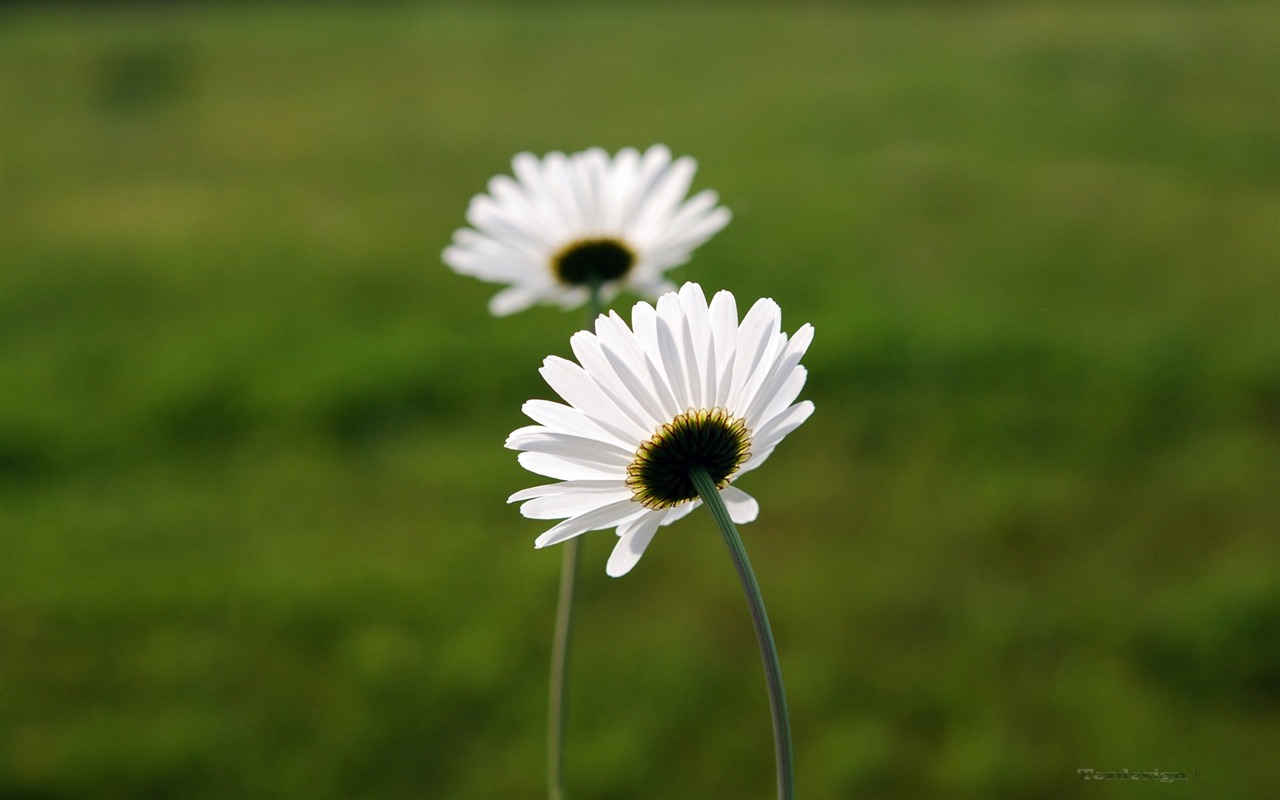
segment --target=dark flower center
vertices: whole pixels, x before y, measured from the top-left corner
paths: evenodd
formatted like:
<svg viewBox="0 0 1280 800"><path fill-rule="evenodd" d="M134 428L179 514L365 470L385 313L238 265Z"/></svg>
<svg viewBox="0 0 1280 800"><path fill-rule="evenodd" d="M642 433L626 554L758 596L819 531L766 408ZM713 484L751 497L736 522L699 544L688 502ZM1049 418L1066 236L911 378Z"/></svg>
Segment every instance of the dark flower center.
<svg viewBox="0 0 1280 800"><path fill-rule="evenodd" d="M588 286L618 279L627 274L635 262L635 255L623 242L610 238L596 238L576 241L561 249L552 259L553 268L560 281L565 284Z"/></svg>
<svg viewBox="0 0 1280 800"><path fill-rule="evenodd" d="M730 478L749 457L751 437L744 420L731 417L723 408L694 410L690 409L663 426L649 439L641 444L632 463L628 466L626 484L632 490L634 499L648 508L657 510L675 506L698 497L698 493L689 475L690 467L703 466L719 490L728 485Z"/></svg>

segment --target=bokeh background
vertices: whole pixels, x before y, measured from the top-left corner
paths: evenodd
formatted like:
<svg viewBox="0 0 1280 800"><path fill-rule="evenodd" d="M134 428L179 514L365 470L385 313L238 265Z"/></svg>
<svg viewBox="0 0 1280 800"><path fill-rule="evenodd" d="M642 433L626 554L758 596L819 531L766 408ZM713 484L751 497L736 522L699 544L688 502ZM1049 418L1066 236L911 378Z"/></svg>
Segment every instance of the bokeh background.
<svg viewBox="0 0 1280 800"><path fill-rule="evenodd" d="M803 797L1097 797L1076 769L1184 771L1187 783L1126 787L1126 796L1258 798L1275 789L1280 706L1280 334L1280 5L1273 3L725 4L8 4L0 14L0 794L7 798L517 798L543 795L546 668L560 556L531 548L540 526L503 499L534 480L501 445L526 398L552 396L535 371L545 354L565 354L581 316L544 308L497 321L484 312L493 288L448 272L438 257L470 200L516 153L665 144L700 161L695 188L717 188L735 220L673 277L781 302L786 329L815 324L807 395L819 410L744 486L762 501L761 519L744 529L782 650ZM572 682L568 785L578 798L768 798L774 781L764 682L744 601L712 521L698 514L662 534L631 576L607 579L608 533L588 537Z"/></svg>

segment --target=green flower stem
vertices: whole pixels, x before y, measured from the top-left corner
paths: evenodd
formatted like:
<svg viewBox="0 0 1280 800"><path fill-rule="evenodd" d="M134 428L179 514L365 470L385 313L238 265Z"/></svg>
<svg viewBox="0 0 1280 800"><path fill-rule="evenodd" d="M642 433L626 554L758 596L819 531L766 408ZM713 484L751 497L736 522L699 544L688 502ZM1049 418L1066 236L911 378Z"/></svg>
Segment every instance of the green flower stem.
<svg viewBox="0 0 1280 800"><path fill-rule="evenodd" d="M565 717L567 706L567 683L569 652L572 637L573 605L578 568L580 539L574 538L565 543L562 549L561 579L553 638L548 717L548 795L550 800L564 800L563 782L564 762L563 746Z"/></svg>
<svg viewBox="0 0 1280 800"><path fill-rule="evenodd" d="M717 488L704 467L695 466L690 469L690 477L701 498L710 511L720 529L737 571L745 593L754 625L763 661L771 712L775 745L779 800L794 800L794 778L793 759L789 721L779 659L760 589L751 566L744 546Z"/></svg>
<svg viewBox="0 0 1280 800"><path fill-rule="evenodd" d="M564 744L567 709L567 683L569 668L569 655L572 637L573 609L579 559L580 537L576 537L562 544L562 560L560 584L553 637L548 707L548 800L564 800ZM590 293L587 305L587 325L590 330L601 311L600 280L594 278L590 285Z"/></svg>

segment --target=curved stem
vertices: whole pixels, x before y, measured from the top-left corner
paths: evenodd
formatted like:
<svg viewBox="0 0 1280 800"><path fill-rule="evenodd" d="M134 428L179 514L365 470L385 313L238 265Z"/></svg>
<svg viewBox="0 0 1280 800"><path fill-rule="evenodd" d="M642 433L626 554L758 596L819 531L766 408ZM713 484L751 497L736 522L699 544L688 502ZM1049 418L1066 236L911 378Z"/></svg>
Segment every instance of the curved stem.
<svg viewBox="0 0 1280 800"><path fill-rule="evenodd" d="M723 536L745 592L762 657L769 697L773 728L779 800L794 800L794 772L790 728L785 695L777 651L761 593L744 546L719 493L706 470L701 465L690 468L690 477L701 498L711 512Z"/></svg>
<svg viewBox="0 0 1280 800"><path fill-rule="evenodd" d="M552 648L548 702L548 743L547 750L548 794L549 800L564 800L564 745L568 697L567 684L573 621L573 608L579 561L580 539L576 537L562 544L562 564ZM600 281L592 280L587 307L587 324L590 328L601 311Z"/></svg>

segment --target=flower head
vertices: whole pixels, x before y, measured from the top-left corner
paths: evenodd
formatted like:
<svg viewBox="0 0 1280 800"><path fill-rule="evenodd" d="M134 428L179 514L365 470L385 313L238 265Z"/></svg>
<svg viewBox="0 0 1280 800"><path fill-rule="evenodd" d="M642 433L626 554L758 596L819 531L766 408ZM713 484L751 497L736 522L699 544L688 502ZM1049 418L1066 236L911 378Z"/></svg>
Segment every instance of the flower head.
<svg viewBox="0 0 1280 800"><path fill-rule="evenodd" d="M522 410L538 424L514 430L506 442L527 470L561 481L513 493L508 502L524 501L521 510L526 518L563 520L536 539L537 548L559 543L591 530L616 528L619 539L607 564L608 575L622 576L635 565L659 528L682 518L701 503L688 474L691 466L703 467L720 490L734 523L748 523L758 515L757 501L731 484L766 460L780 441L813 413L811 401L794 402L808 375L799 362L812 339L813 329L806 323L790 338L781 331L781 310L771 298L758 300L739 323L735 298L727 291L718 292L709 305L699 284L687 283L678 291L659 297L656 308L643 301L634 305L631 328L614 312L598 317L594 332L580 331L570 339L576 362L550 355L540 373L566 403L530 399Z"/></svg>
<svg viewBox="0 0 1280 800"><path fill-rule="evenodd" d="M540 160L527 152L513 157L514 179L503 174L489 180L489 193L473 197L466 215L472 227L458 229L441 257L456 272L507 286L490 300L490 311L500 317L542 302L573 308L586 302L593 284L600 286L602 299L608 303L623 287L650 298L676 288L664 278L664 271L687 262L693 250L729 223L730 212L718 204L717 194L709 189L685 199L697 164L688 155L673 161L668 147L656 144L642 154L628 147L611 158L599 147L570 155L554 152Z"/></svg>

